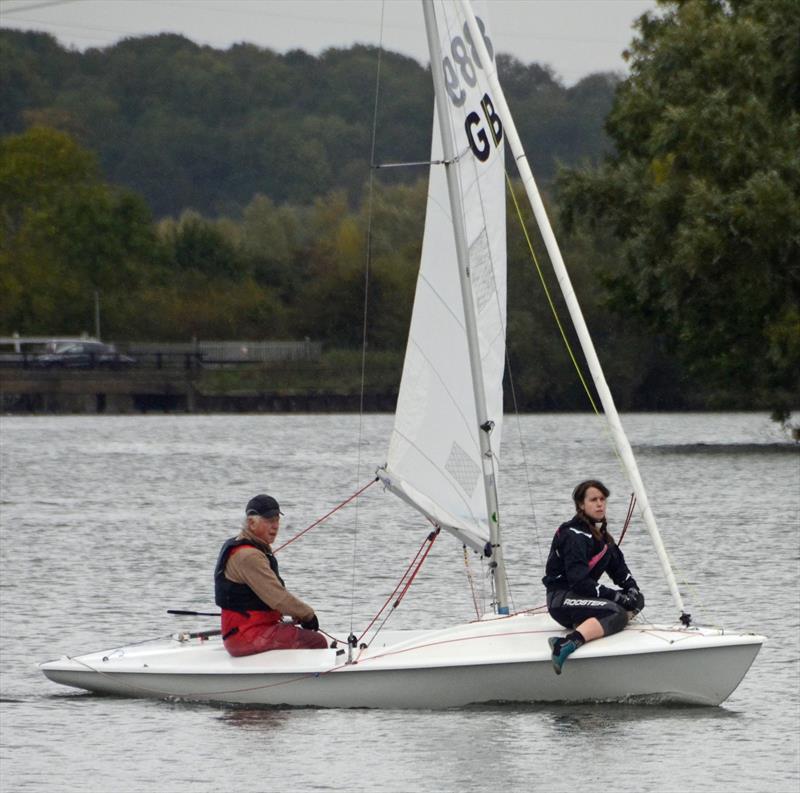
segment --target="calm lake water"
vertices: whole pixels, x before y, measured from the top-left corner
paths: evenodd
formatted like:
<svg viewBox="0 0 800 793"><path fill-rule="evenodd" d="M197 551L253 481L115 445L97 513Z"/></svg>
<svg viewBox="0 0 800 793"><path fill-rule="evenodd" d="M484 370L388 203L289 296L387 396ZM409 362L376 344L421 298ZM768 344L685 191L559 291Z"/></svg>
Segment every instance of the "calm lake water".
<svg viewBox="0 0 800 793"><path fill-rule="evenodd" d="M404 711L253 709L101 697L54 685L37 672L36 662L189 629L215 627L215 620L167 616L169 607L213 611L212 570L220 543L237 530L246 499L262 490L277 496L285 513L282 540L303 529L367 482L384 459L390 416L131 416L5 417L1 418L0 787L1 791L315 791L357 789L369 791L573 791L584 788L639 791L797 791L800 774L800 631L797 596L800 577L800 453L763 414L637 415L623 417L686 599L695 621L767 634L769 640L738 690L718 708L608 705L487 706L445 711ZM579 479L597 475L611 487L611 526L619 530L630 494L599 419L584 415L545 415L506 419L500 489L505 544L515 607L541 605L543 564L554 526L571 515L570 491ZM337 635L362 628L386 598L428 531L426 523L375 484L361 498L281 553L281 566L290 588L316 607L323 627ZM461 546L443 535L388 628L441 625L475 616ZM676 617L643 524L635 518L624 541L626 556L648 599L648 618L672 621ZM474 562L471 569L480 598L486 572Z"/></svg>

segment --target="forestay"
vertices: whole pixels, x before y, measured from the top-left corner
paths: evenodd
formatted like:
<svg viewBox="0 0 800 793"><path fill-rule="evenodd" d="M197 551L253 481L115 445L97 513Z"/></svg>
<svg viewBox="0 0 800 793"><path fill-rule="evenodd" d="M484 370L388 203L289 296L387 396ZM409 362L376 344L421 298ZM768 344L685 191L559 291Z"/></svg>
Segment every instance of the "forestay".
<svg viewBox="0 0 800 793"><path fill-rule="evenodd" d="M485 396L486 417L495 424L491 434L492 460L486 461L490 476L497 473L502 427L502 381L505 358L506 302L506 245L503 131L494 109L485 69L476 53L470 32L455 2L434 2L441 60L432 67L443 71L447 113L435 109L428 199L420 269L394 425L386 465L378 474L389 488L477 550L482 548L490 535L477 405L472 377ZM472 376L459 272L439 121L443 114L451 129L468 255L467 282L474 310L478 347L479 370ZM494 53L484 13L477 13L486 49L493 60Z"/></svg>

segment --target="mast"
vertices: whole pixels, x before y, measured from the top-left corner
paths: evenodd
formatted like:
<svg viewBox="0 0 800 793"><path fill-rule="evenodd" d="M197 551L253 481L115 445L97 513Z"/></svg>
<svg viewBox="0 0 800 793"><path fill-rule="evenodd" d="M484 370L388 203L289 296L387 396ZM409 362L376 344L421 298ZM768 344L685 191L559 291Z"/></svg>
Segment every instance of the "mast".
<svg viewBox="0 0 800 793"><path fill-rule="evenodd" d="M647 528L653 542L675 605L681 613L681 620L688 622L689 616L685 614L684 606L666 550L662 540L629 442L623 428L570 280L558 245L498 79L496 71L487 67L491 62L482 36L468 0L459 0L462 11L481 61L487 64L486 74L492 89L495 109L501 119L506 137L515 160L560 287L565 300L607 419L614 443L635 493Z"/></svg>
<svg viewBox="0 0 800 793"><path fill-rule="evenodd" d="M491 448L490 435L493 424L487 414L474 301L470 278L468 249L462 204L450 118L447 109L447 97L441 65L442 58L433 0L422 0L436 102L453 225L473 390L476 408L477 427L482 461L482 471L492 555L492 571L494 580L497 614L509 614L508 593L504 559L500 539L500 522L493 454Z"/></svg>

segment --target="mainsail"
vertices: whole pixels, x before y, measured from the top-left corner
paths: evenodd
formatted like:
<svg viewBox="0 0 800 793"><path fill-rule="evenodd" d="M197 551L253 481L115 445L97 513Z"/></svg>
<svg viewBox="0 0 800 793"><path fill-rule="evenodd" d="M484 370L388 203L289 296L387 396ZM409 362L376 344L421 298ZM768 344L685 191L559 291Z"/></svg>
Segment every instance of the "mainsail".
<svg viewBox="0 0 800 793"><path fill-rule="evenodd" d="M490 535L485 476L496 478L502 429L502 381L505 359L506 305L506 237L503 134L487 79L486 66L476 54L470 30L453 2L434 2L441 60L431 66L442 71L446 111L435 107L428 200L419 276L395 419L386 466L378 472L386 486L475 549L482 550ZM452 134L453 166L456 171L468 258L466 270L467 291L473 307L478 350L471 363L451 204L444 164L440 118L445 118ZM482 423L491 422L491 460L481 448L477 389L482 389L486 414ZM484 13L479 13L482 38L491 59L494 55Z"/></svg>

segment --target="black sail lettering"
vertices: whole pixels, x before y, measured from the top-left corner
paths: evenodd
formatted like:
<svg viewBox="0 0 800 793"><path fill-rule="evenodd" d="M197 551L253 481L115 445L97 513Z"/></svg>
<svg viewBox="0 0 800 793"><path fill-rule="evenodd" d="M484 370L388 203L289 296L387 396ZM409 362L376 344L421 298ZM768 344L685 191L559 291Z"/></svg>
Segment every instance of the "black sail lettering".
<svg viewBox="0 0 800 793"><path fill-rule="evenodd" d="M465 128L470 147L476 156L480 161L484 162L489 158L490 152L490 144L486 132L481 125L481 119L477 112L472 111L467 117L465 123Z"/></svg>
<svg viewBox="0 0 800 793"><path fill-rule="evenodd" d="M492 101L488 94L484 94L481 104L484 115L493 135L495 146L499 145L503 137L503 132L501 120L494 110Z"/></svg>

